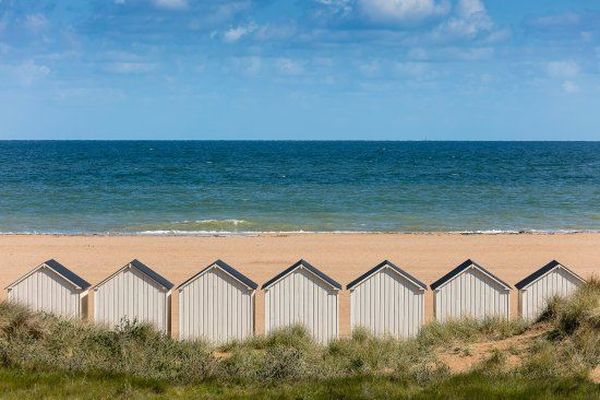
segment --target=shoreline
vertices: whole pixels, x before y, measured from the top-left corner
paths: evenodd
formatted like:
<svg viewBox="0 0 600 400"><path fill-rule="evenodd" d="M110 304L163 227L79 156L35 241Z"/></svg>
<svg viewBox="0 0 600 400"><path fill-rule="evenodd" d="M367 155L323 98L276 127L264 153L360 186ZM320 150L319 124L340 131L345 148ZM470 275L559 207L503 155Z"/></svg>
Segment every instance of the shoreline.
<svg viewBox="0 0 600 400"><path fill-rule="evenodd" d="M424 235L459 235L463 236L476 235L487 235L491 236L504 235L563 235L586 234L600 234L600 230L591 229L555 230L491 230L441 231L244 231L240 232L228 231L158 231L154 232L150 231L138 232L78 232L74 233L64 232L0 232L0 237L5 236L31 236L76 237L266 237L289 236L322 235Z"/></svg>

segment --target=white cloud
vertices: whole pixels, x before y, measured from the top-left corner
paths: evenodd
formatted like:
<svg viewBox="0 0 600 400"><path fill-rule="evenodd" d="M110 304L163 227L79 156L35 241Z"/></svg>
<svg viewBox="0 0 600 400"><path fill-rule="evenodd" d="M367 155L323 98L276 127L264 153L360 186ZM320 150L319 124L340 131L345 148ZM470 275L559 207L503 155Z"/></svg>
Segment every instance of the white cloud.
<svg viewBox="0 0 600 400"><path fill-rule="evenodd" d="M363 14L371 21L379 23L409 23L442 16L447 14L450 9L450 3L445 0L435 1L437 0L358 0L358 6Z"/></svg>
<svg viewBox="0 0 600 400"><path fill-rule="evenodd" d="M259 74L262 68L262 59L257 56L250 56L248 57L239 57L233 59L233 64L235 68L243 73L243 74L251 76L255 76Z"/></svg>
<svg viewBox="0 0 600 400"><path fill-rule="evenodd" d="M489 46L470 47L450 46L445 46L441 47L433 47L426 50L422 48L413 48L407 52L406 59L410 61L432 61L447 60L476 61L489 59L493 57L495 53L494 48Z"/></svg>
<svg viewBox="0 0 600 400"><path fill-rule="evenodd" d="M179 10L186 9L188 6L187 0L152 0L155 6L160 8L172 10Z"/></svg>
<svg viewBox="0 0 600 400"><path fill-rule="evenodd" d="M484 42L492 44L494 43L498 43L504 41L508 39L512 36L512 31L509 29L505 28L503 29L496 29L492 31L485 37Z"/></svg>
<svg viewBox="0 0 600 400"><path fill-rule="evenodd" d="M287 39L295 35L297 31L297 27L295 23L289 23L284 25L282 24L275 25L271 24L259 27L254 33L254 37L259 40L282 40Z"/></svg>
<svg viewBox="0 0 600 400"><path fill-rule="evenodd" d="M571 78L577 76L579 73L579 65L575 61L571 60L566 60L564 61L554 61L546 63L546 70L547 74L551 77L562 78Z"/></svg>
<svg viewBox="0 0 600 400"><path fill-rule="evenodd" d="M117 62L108 64L107 71L114 73L121 74L130 74L150 72L156 68L156 65L152 63L138 62Z"/></svg>
<svg viewBox="0 0 600 400"><path fill-rule="evenodd" d="M581 21L581 17L577 14L571 11L562 14L542 16L531 20L530 24L539 27L545 27L568 26L577 25Z"/></svg>
<svg viewBox="0 0 600 400"><path fill-rule="evenodd" d="M367 62L366 62L359 65L358 68L362 74L368 77L373 77L378 75L381 69L381 63L377 60L372 60Z"/></svg>
<svg viewBox="0 0 600 400"><path fill-rule="evenodd" d="M439 26L436 32L436 36L441 39L456 37L465 38L474 38L482 32L489 32L493 30L494 24L492 20L488 14L484 5L480 0L459 0L455 10L455 15Z"/></svg>
<svg viewBox="0 0 600 400"><path fill-rule="evenodd" d="M231 1L225 2L221 2L210 7L209 14L201 17L204 23L215 27L226 22L231 20L234 17L245 12L251 8L251 0L243 0Z"/></svg>
<svg viewBox="0 0 600 400"><path fill-rule="evenodd" d="M46 77L51 73L51 69L44 65L39 65L32 61L28 61L20 66L16 71L18 79L24 84L28 86Z"/></svg>
<svg viewBox="0 0 600 400"><path fill-rule="evenodd" d="M577 93L580 89L576 82L573 79L579 75L580 71L579 64L573 60L562 60L560 61L555 61L547 62L544 66L547 75L551 78L562 81L561 87L565 93Z"/></svg>
<svg viewBox="0 0 600 400"><path fill-rule="evenodd" d="M293 60L289 58L281 58L276 61L276 65L279 72L286 75L301 75L304 71L304 67L303 63Z"/></svg>
<svg viewBox="0 0 600 400"><path fill-rule="evenodd" d="M258 26L253 22L250 23L233 27L223 32L222 37L225 42L232 43L236 42L245 37L251 35L254 39L263 41L272 40L283 40L289 38L295 34L297 29L295 24L281 25L270 25Z"/></svg>
<svg viewBox="0 0 600 400"><path fill-rule="evenodd" d="M475 14L487 13L485 7L480 0L460 0L457 5L457 11L458 15L467 18Z"/></svg>
<svg viewBox="0 0 600 400"><path fill-rule="evenodd" d="M251 24L237 26L239 27L232 28L224 32L223 36L223 40L229 43L235 42L239 40L243 37L255 31L258 27L253 23L249 23Z"/></svg>
<svg viewBox="0 0 600 400"><path fill-rule="evenodd" d="M563 82L562 86L563 90L567 93L575 93L579 92L579 86L575 83L573 81L567 80Z"/></svg>
<svg viewBox="0 0 600 400"><path fill-rule="evenodd" d="M346 17L351 14L354 10L353 3L355 2L352 0L314 0L323 7L315 12L317 17L326 16Z"/></svg>
<svg viewBox="0 0 600 400"><path fill-rule="evenodd" d="M26 29L32 32L38 32L46 28L48 24L48 21L44 15L40 14L32 14L26 16L24 22Z"/></svg>

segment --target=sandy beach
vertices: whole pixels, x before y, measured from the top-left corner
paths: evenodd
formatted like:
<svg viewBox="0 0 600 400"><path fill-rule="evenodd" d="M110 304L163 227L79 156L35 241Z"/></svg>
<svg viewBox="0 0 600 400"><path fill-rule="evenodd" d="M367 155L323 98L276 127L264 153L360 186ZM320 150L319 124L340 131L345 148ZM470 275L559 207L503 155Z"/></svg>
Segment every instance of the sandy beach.
<svg viewBox="0 0 600 400"><path fill-rule="evenodd" d="M52 235L0 235L0 253L3 257L0 272L0 283L3 287L43 261L53 257L94 285L133 258L139 259L177 285L219 257L260 284L302 257L345 286L349 282L384 259L388 259L426 283L430 283L469 257L512 285L553 258L558 260L586 278L600 274L600 233L550 234L475 234L471 235L438 233L422 234L266 234L254 236L199 237L189 236L74 236ZM340 296L340 335L349 334L349 294L345 289ZM264 332L263 294L259 289L256 298L256 332ZM426 296L426 318L432 317L432 294L429 290ZM511 297L511 316L517 316L517 293L513 290ZM176 294L173 298L174 311L177 306ZM175 336L177 323L176 316L173 322ZM2 299L7 296L3 290Z"/></svg>

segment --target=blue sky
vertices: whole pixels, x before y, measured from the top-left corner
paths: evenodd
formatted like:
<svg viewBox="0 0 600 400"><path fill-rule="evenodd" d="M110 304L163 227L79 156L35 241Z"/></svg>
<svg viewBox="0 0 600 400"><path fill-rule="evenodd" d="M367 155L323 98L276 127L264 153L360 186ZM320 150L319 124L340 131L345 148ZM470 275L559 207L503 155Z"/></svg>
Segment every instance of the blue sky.
<svg viewBox="0 0 600 400"><path fill-rule="evenodd" d="M161 0L46 1L0 0L0 139L377 139L410 140L430 139L505 140L600 139L600 3L595 1L439 0Z"/></svg>

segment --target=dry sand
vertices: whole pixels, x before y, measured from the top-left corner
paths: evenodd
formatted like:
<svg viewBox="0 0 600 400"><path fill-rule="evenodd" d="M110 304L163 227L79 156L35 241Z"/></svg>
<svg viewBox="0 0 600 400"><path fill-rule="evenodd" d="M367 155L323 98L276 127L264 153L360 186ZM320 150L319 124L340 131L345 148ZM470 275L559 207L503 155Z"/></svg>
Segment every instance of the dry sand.
<svg viewBox="0 0 600 400"><path fill-rule="evenodd" d="M564 234L522 234L472 235L433 233L429 234L307 234L211 237L89 236L31 235L0 235L0 283L3 288L22 274L49 258L55 258L94 285L136 257L177 285L219 257L260 284L302 257L345 286L349 282L384 259L388 259L426 283L430 283L468 258L472 258L502 279L513 284L552 259L556 259L583 276L600 275L600 234L590 233ZM349 293L344 290L340 296L340 335L349 333ZM256 299L256 332L264 332L263 294L259 290ZM426 318L432 318L432 293L428 291L426 297ZM511 314L517 316L517 292L513 291L511 299ZM176 310L177 300L174 295L173 304ZM173 327L178 325L174 316ZM7 295L3 290L2 299Z"/></svg>

